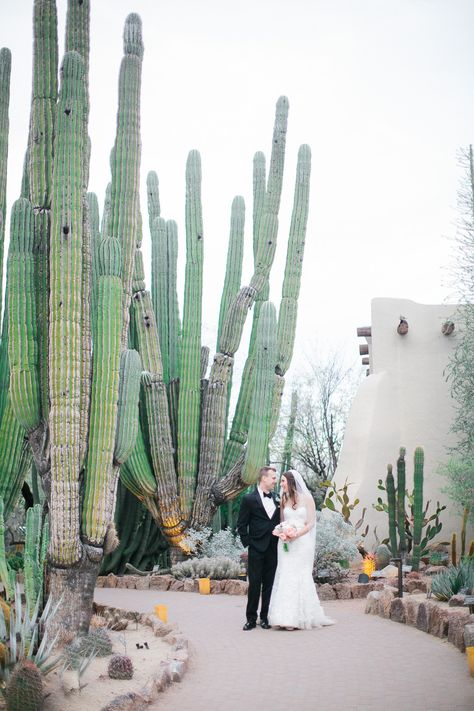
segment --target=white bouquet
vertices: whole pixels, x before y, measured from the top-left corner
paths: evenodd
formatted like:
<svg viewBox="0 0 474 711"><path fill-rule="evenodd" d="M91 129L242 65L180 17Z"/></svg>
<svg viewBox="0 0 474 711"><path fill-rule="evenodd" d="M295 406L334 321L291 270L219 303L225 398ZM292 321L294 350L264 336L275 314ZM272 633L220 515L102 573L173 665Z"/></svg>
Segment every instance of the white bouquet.
<svg viewBox="0 0 474 711"><path fill-rule="evenodd" d="M286 521L283 521L276 526L273 531L273 534L281 538L283 542L283 548L285 552L289 551L288 543L287 541L292 539L295 536L291 535L288 535L290 531L296 533L297 529L295 525Z"/></svg>

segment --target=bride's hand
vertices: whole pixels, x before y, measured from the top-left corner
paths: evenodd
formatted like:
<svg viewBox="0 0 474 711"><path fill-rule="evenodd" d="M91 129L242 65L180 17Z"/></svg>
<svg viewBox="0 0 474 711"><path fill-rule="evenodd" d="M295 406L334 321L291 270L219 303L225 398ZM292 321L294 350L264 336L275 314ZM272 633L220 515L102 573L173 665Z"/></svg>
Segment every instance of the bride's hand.
<svg viewBox="0 0 474 711"><path fill-rule="evenodd" d="M297 537L297 532L295 529L291 528L290 527L286 534L288 539L293 539Z"/></svg>

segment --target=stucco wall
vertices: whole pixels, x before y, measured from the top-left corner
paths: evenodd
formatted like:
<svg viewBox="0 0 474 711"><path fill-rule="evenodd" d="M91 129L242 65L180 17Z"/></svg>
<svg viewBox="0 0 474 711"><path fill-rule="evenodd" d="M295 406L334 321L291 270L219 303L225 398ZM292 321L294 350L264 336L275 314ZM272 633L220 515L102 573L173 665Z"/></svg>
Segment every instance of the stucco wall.
<svg viewBox="0 0 474 711"><path fill-rule="evenodd" d="M387 514L376 512L372 505L380 494L385 499L385 494L377 489L378 478L386 479L387 463L392 463L395 469L400 445L407 448L407 486L411 491L413 484L413 451L418 446L422 446L425 454L424 499L448 504L448 509L441 514L443 529L438 540L449 540L452 532L460 530L460 518L440 489L446 484L436 471L440 463L448 458L447 447L455 445L455 440L450 432L453 415L453 403L444 371L457 340L457 330L450 336L442 335L441 330L442 323L454 314L455 307L448 305L425 305L402 299L378 298L372 301L371 338L367 339L369 343L370 375L362 382L351 408L335 479L339 486L347 479L354 484L350 489L351 500L356 496L360 498L362 505L367 507L366 519L372 533L376 525L379 537L386 537L388 528ZM396 330L400 316L405 316L409 325L409 332L402 337ZM468 539L474 533L470 529Z"/></svg>

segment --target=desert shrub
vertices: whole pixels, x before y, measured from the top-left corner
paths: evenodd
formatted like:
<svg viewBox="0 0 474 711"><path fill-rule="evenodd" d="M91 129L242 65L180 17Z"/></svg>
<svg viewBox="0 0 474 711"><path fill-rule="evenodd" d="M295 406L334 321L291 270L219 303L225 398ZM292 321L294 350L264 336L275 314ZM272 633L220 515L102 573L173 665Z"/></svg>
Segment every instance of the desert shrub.
<svg viewBox="0 0 474 711"><path fill-rule="evenodd" d="M220 556L211 558L207 557L197 558L193 558L173 565L171 569L171 573L176 579L193 578L201 578L224 579L234 578L243 573L242 565L229 557Z"/></svg>
<svg viewBox="0 0 474 711"><path fill-rule="evenodd" d="M474 556L463 558L459 566L449 566L443 571L435 575L432 580L431 591L436 598L443 601L449 600L452 596L462 592L471 593L474 587Z"/></svg>
<svg viewBox="0 0 474 711"><path fill-rule="evenodd" d="M347 569L344 574L340 561L351 561L361 557L356 544L361 540L356 534L352 525L345 522L341 514L325 508L322 512L316 512L316 540L314 566L315 571L324 570L331 570L340 579L347 576Z"/></svg>
<svg viewBox="0 0 474 711"><path fill-rule="evenodd" d="M315 564L313 568L313 579L318 582L323 583L328 583L332 584L340 582L348 578L350 572L348 568L344 568L339 562L330 562L324 568L322 567L317 568Z"/></svg>
<svg viewBox="0 0 474 711"><path fill-rule="evenodd" d="M229 558L239 563L241 554L244 549L239 538L233 534L230 529L224 529L214 534L210 527L199 530L189 529L185 542L192 556L211 558Z"/></svg>

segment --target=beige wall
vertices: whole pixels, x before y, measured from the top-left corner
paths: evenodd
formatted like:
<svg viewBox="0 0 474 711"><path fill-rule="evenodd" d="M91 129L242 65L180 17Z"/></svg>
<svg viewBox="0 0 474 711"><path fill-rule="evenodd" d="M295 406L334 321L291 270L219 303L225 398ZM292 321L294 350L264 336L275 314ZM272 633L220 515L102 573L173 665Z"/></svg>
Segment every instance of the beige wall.
<svg viewBox="0 0 474 711"><path fill-rule="evenodd" d="M410 491L413 485L413 454L415 447L422 446L425 453L424 499L448 504L448 509L441 514L443 529L438 540L449 540L452 532L460 530L460 518L440 489L444 486L444 479L436 473L437 466L448 457L446 448L456 443L450 431L453 415L453 406L444 370L457 339L456 329L450 337L441 333L442 323L454 314L455 307L451 305L425 305L402 299L378 298L372 301L371 338L367 339L369 343L370 374L361 384L350 411L343 445L335 478L336 484L341 485L346 478L354 484L349 490L351 501L357 496L367 508L366 519L371 531L376 527L380 539L388 534L387 515L374 510L372 504L380 494L385 499L385 494L377 490L377 479L386 477L387 463L392 463L395 469L400 445L407 448L407 485ZM408 319L409 333L402 337L396 330L401 315ZM469 530L468 540L474 533Z"/></svg>

